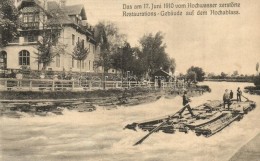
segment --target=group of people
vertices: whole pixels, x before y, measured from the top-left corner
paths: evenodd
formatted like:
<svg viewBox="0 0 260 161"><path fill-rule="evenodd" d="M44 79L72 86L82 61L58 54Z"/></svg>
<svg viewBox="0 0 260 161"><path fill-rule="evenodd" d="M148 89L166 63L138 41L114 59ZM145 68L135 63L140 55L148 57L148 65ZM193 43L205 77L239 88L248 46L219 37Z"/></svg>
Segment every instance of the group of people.
<svg viewBox="0 0 260 161"><path fill-rule="evenodd" d="M228 105L228 110L230 106L231 105L231 101L233 98L233 92L234 91L230 90L230 93L228 89L226 89L224 95L223 95L224 109L226 104ZM237 102L241 102L241 98L242 92L240 89L240 87L238 87L237 92Z"/></svg>
<svg viewBox="0 0 260 161"><path fill-rule="evenodd" d="M187 96L187 92L185 91L183 95L183 106L184 106L179 112L180 117L182 117L182 114L186 108L187 108L192 117L196 117L192 111L191 106L190 108L189 102L191 101ZM228 89L226 89L224 95L223 94L224 108L225 108L226 103L228 106L228 110L229 110L231 103L231 99L232 101L233 97L234 94L232 90L230 90L230 93ZM237 102L241 102L242 91L241 91L240 87L238 87L237 92Z"/></svg>

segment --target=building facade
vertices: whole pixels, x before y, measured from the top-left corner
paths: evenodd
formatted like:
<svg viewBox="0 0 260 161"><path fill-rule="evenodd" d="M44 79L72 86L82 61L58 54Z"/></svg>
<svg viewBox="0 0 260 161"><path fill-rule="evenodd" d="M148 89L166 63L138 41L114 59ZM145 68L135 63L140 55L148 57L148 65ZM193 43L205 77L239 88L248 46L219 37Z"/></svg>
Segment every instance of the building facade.
<svg viewBox="0 0 260 161"><path fill-rule="evenodd" d="M46 70L57 71L70 71L77 72L81 70L83 72L94 72L94 61L99 52L99 48L94 39L94 28L88 24L85 10L83 5L66 5L66 0L53 1L27 0L16 0L16 5L19 11L19 36L11 42L5 47L0 50L0 68L6 70L19 69L23 66L27 66L32 70L42 69L43 64L37 62L37 57L39 52L37 48L38 43L43 37L43 32L46 30L51 30L49 26L59 26L58 33L55 33L52 46L55 47L62 43L65 47L63 53L56 55L52 58L52 62L47 65ZM77 43L81 43L86 48L88 48L89 52L87 58L81 63L77 60L73 59L73 51Z"/></svg>

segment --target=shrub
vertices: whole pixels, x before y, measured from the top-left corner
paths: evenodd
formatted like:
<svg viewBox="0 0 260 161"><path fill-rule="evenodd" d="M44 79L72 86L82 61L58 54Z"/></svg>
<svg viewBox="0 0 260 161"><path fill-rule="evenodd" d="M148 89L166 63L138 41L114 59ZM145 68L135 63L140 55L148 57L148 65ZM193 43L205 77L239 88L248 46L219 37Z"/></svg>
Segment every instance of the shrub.
<svg viewBox="0 0 260 161"><path fill-rule="evenodd" d="M256 76L255 76L253 81L255 86L260 86L260 75Z"/></svg>

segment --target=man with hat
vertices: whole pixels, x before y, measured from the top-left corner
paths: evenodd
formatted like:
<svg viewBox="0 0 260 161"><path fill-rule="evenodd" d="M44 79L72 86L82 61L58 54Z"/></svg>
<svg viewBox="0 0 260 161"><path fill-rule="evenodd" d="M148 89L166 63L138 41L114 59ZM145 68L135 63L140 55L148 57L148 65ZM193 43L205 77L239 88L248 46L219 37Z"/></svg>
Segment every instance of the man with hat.
<svg viewBox="0 0 260 161"><path fill-rule="evenodd" d="M184 91L183 98L183 107L184 105L183 109L179 112L180 117L182 117L182 114L186 108L187 108L192 117L195 117L195 115L194 115L190 106L189 103L191 100L187 97L187 93L188 92Z"/></svg>
<svg viewBox="0 0 260 161"><path fill-rule="evenodd" d="M237 102L241 102L241 98L242 92L240 89L240 87L238 87L237 92Z"/></svg>
<svg viewBox="0 0 260 161"><path fill-rule="evenodd" d="M223 95L224 109L226 104L228 105L228 109L229 111L230 103L231 103L230 100L230 92L229 94L228 89L226 89L224 95Z"/></svg>

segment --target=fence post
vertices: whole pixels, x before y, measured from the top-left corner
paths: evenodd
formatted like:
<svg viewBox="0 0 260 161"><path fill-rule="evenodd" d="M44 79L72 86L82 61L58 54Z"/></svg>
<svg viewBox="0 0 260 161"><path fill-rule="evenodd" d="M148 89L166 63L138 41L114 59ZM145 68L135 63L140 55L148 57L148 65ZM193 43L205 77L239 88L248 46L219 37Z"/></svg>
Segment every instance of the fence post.
<svg viewBox="0 0 260 161"><path fill-rule="evenodd" d="M54 91L54 90L55 86L54 88L55 84L55 81L53 79L52 84L52 91Z"/></svg>
<svg viewBox="0 0 260 161"><path fill-rule="evenodd" d="M30 80L30 84L29 89L31 92L32 88L32 80Z"/></svg>
<svg viewBox="0 0 260 161"><path fill-rule="evenodd" d="M92 83L93 82L89 81L89 90L93 89L92 88Z"/></svg>
<svg viewBox="0 0 260 161"><path fill-rule="evenodd" d="M5 81L5 87L7 91L8 89L8 84L6 79Z"/></svg>
<svg viewBox="0 0 260 161"><path fill-rule="evenodd" d="M74 81L72 79L72 92L74 89Z"/></svg>

